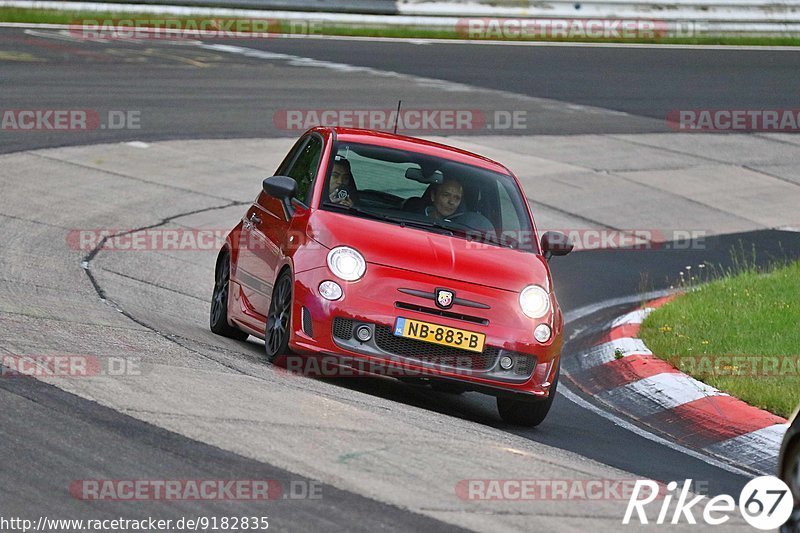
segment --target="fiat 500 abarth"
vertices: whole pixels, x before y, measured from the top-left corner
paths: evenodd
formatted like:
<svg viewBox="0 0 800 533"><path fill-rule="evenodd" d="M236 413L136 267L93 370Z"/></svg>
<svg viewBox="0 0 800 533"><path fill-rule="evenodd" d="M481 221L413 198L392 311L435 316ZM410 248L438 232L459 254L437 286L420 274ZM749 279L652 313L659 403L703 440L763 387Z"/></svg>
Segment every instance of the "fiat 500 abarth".
<svg viewBox="0 0 800 533"><path fill-rule="evenodd" d="M565 255L573 248L563 235L548 231L539 239L527 201L515 176L501 164L474 154L429 141L368 130L320 127L309 130L298 140L273 176L263 180L262 191L229 235L218 256L210 319L212 332L241 340L251 334L264 339L268 360L291 353L293 358L331 357L342 367L392 368L407 379L428 381L435 388L453 392L478 391L496 396L499 413L506 422L533 426L543 422L552 402L558 381L563 322L547 262L551 255Z"/></svg>

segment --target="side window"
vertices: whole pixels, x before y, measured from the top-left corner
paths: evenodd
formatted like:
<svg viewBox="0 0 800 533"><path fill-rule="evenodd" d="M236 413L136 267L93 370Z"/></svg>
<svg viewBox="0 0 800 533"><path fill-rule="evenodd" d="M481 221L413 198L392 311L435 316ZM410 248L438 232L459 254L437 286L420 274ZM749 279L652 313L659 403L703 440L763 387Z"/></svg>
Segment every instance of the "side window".
<svg viewBox="0 0 800 533"><path fill-rule="evenodd" d="M285 175L294 178L298 184L297 199L303 202L307 202L313 180L317 173L320 160L322 154L323 144L321 139L315 136L311 136L305 145L301 150L291 167L286 171Z"/></svg>
<svg viewBox="0 0 800 533"><path fill-rule="evenodd" d="M293 146L285 158L276 172L275 175L279 175L286 176L292 164L295 160L298 154L307 141L307 137L305 137L298 140Z"/></svg>
<svg viewBox="0 0 800 533"><path fill-rule="evenodd" d="M523 228L520 219L521 214L518 212L517 207L510 197L509 192L503 184L498 183L499 189L499 198L501 207L502 219L502 231L511 231L518 232Z"/></svg>

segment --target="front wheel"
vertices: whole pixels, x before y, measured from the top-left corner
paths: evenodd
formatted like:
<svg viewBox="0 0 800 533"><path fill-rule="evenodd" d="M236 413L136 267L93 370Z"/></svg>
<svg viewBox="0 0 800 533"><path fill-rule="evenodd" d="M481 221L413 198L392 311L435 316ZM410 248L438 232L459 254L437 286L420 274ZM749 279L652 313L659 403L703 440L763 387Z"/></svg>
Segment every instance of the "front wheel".
<svg viewBox="0 0 800 533"><path fill-rule="evenodd" d="M228 299L230 284L230 255L226 252L221 254L217 262L215 273L215 284L213 292L210 313L210 328L213 333L238 340L247 340L248 334L230 325L228 321Z"/></svg>
<svg viewBox="0 0 800 533"><path fill-rule="evenodd" d="M292 277L290 272L287 270L279 276L274 288L267 317L265 335L265 347L267 360L271 362L277 357L288 352L288 343L290 335L292 304Z"/></svg>
<svg viewBox="0 0 800 533"><path fill-rule="evenodd" d="M543 422L548 414L556 394L559 371L557 371L556 376L551 387L548 397L545 399L531 399L530 397L522 395L510 396L497 396L497 406L501 419L508 423L521 426L532 427L537 426Z"/></svg>

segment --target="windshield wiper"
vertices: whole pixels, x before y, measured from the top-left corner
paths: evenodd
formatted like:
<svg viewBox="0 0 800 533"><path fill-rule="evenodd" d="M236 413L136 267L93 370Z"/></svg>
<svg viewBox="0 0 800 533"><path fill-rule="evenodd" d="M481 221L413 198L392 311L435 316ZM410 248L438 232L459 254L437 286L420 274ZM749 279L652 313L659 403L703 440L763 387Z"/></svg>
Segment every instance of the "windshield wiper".
<svg viewBox="0 0 800 533"><path fill-rule="evenodd" d="M325 207L330 207L338 210L392 223L402 226L410 226L438 230L447 234L452 235L453 233L451 229L435 222L411 220L393 217L383 214L365 210L354 206L349 206L328 202L321 204Z"/></svg>
<svg viewBox="0 0 800 533"><path fill-rule="evenodd" d="M467 228L449 226L445 225L440 222L433 220L412 221L408 220L402 220L401 225L410 225L438 230L451 236L457 236L465 239L469 241L474 241L514 249L515 247L510 243L502 242L495 236L480 229L465 227Z"/></svg>
<svg viewBox="0 0 800 533"><path fill-rule="evenodd" d="M394 219L402 226L408 226L426 229L452 236L455 234L453 229L435 221L416 220L400 219Z"/></svg>
<svg viewBox="0 0 800 533"><path fill-rule="evenodd" d="M354 206L349 206L328 202L322 204L324 207L328 207L352 213L379 220L396 222L396 220L382 214L364 210Z"/></svg>

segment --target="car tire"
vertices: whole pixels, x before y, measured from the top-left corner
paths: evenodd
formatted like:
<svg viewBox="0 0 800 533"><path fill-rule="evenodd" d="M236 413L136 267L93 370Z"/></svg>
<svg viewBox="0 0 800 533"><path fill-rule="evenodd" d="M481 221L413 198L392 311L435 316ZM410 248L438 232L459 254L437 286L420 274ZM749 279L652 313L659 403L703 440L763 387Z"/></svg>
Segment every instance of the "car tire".
<svg viewBox="0 0 800 533"><path fill-rule="evenodd" d="M783 481L787 483L792 491L796 503L792 513L786 523L781 526L780 533L795 533L800 532L800 504L797 504L798 500L797 497L800 492L800 487L798 487L798 472L800 472L800 440L795 439L795 442L790 445L786 450L784 462L780 476Z"/></svg>
<svg viewBox="0 0 800 533"><path fill-rule="evenodd" d="M520 426L533 427L537 426L543 422L548 414L556 394L559 373L558 370L547 399L532 399L527 395L505 396L497 396L497 406L501 419L507 423Z"/></svg>
<svg viewBox="0 0 800 533"><path fill-rule="evenodd" d="M226 252L222 252L219 256L215 270L215 283L212 297L209 322L211 331L216 334L226 337L238 340L244 340L248 338L248 334L230 325L228 321L228 299L230 288L230 255Z"/></svg>
<svg viewBox="0 0 800 533"><path fill-rule="evenodd" d="M265 335L265 351L267 360L271 362L281 355L289 353L288 344L290 335L292 306L292 276L290 271L286 269L278 278L274 287L266 322Z"/></svg>

